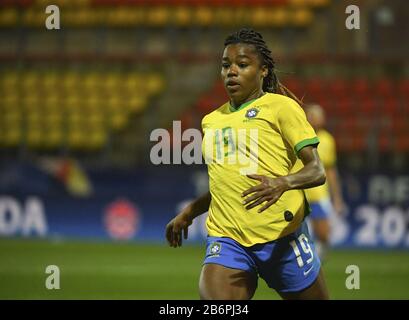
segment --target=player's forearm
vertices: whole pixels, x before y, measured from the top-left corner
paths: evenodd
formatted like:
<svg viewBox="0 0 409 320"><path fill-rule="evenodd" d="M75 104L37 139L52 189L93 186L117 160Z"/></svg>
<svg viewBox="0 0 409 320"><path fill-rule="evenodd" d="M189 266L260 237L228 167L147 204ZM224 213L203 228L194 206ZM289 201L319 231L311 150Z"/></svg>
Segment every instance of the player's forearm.
<svg viewBox="0 0 409 320"><path fill-rule="evenodd" d="M211 200L211 196L210 192L208 192L196 199L187 206L182 212L182 214L186 215L188 217L192 220L198 216L199 216L207 211L208 211L210 204Z"/></svg>
<svg viewBox="0 0 409 320"><path fill-rule="evenodd" d="M332 197L333 197L334 201L342 201L342 196L341 189L340 185L336 168L328 168L326 173L330 192Z"/></svg>
<svg viewBox="0 0 409 320"><path fill-rule="evenodd" d="M323 167L320 162L316 161L311 161L305 165L302 169L295 173L287 176L283 177L287 185L288 190L297 189L305 189L315 187L324 184L326 180L326 176L325 171Z"/></svg>

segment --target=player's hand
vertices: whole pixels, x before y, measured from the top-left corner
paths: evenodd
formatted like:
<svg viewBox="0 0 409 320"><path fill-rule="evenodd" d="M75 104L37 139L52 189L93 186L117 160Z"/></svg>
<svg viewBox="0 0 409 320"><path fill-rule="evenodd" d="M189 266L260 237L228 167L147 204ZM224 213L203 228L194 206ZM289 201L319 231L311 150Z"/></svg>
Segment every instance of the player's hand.
<svg viewBox="0 0 409 320"><path fill-rule="evenodd" d="M275 203L281 196L284 192L288 190L288 185L284 177L275 178L275 179L260 175L247 175L249 178L257 180L261 182L259 185L251 187L242 193L242 197L247 197L245 196L251 195L243 200L243 204L246 205L246 209L248 210L262 204L267 201L257 212L261 212L265 210Z"/></svg>
<svg viewBox="0 0 409 320"><path fill-rule="evenodd" d="M192 219L188 217L188 215L183 212L179 214L168 223L166 227L166 238L170 246L175 248L182 245L182 230L183 232L184 239L188 239L188 228L192 223Z"/></svg>
<svg viewBox="0 0 409 320"><path fill-rule="evenodd" d="M342 199L334 199L333 206L335 211L339 216L343 216L345 214L346 210L346 206Z"/></svg>

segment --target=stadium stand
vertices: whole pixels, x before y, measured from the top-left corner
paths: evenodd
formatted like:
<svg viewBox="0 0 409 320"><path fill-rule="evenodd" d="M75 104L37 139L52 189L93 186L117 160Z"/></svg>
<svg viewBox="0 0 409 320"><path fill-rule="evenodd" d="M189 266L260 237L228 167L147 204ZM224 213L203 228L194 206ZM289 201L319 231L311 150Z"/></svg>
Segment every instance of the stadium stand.
<svg viewBox="0 0 409 320"><path fill-rule="evenodd" d="M62 67L57 70L47 70L28 68L19 73L11 69L3 72L3 76L0 82L1 103L0 108L3 115L1 127L3 128L0 137L1 145L7 147L16 147L21 144L26 144L29 148L40 149L59 149L66 148L74 150L97 150L104 147L111 132L123 130L126 126L130 116L142 112L146 107L150 98L160 93L164 85L164 80L162 75L155 73L142 73L131 70L123 72L105 70L101 71L89 69L81 71L70 71Z"/></svg>

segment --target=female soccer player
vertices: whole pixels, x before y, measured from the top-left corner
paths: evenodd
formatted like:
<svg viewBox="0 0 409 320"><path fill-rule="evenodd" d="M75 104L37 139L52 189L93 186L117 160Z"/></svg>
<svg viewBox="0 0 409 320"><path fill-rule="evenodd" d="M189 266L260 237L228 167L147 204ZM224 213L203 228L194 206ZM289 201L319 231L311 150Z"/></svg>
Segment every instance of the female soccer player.
<svg viewBox="0 0 409 320"><path fill-rule="evenodd" d="M206 254L199 281L199 291L201 299L251 299L255 292L259 276L285 299L327 299L328 295L319 260L303 219L310 211L302 189L318 186L325 182L325 173L316 149L319 142L302 109L294 99L285 96L291 94L279 82L274 72L274 63L271 53L261 35L250 29L243 29L225 39L221 73L230 101L204 117L202 121L202 128L204 133L203 150L208 167L210 191L193 202L166 225L166 237L171 247L182 246L182 230L187 240L188 228L194 218L207 211L209 215L206 222L208 233ZM294 174L289 174L298 157L303 163L304 167Z"/></svg>

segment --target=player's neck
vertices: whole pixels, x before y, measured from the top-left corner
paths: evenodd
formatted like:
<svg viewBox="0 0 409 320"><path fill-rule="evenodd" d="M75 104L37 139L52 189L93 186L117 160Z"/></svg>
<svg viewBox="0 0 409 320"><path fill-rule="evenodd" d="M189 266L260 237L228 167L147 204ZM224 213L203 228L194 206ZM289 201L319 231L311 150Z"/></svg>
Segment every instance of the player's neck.
<svg viewBox="0 0 409 320"><path fill-rule="evenodd" d="M231 100L230 103L231 108L235 110L238 110L246 106L252 102L263 96L266 93L262 91L255 95L250 95L245 101L237 103Z"/></svg>

